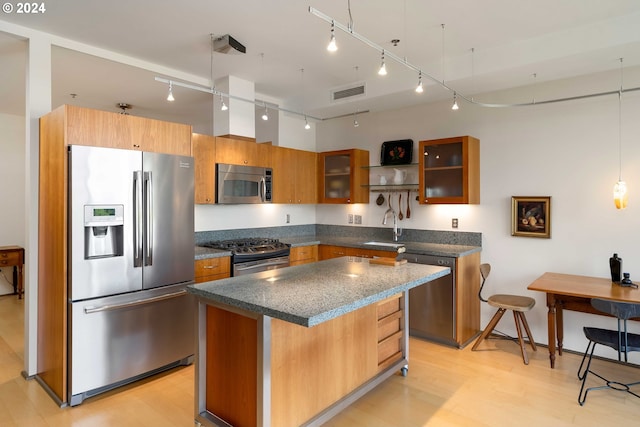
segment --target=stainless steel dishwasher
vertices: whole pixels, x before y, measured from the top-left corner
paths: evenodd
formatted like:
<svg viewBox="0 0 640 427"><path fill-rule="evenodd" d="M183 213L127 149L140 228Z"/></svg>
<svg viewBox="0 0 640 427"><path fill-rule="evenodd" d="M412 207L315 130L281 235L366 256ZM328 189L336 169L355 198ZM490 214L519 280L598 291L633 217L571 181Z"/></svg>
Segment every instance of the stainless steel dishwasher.
<svg viewBox="0 0 640 427"><path fill-rule="evenodd" d="M409 331L410 335L457 347L456 337L455 278L455 268L456 258L452 257L425 255L421 254L405 253L401 257L413 263L449 267L452 273L409 290Z"/></svg>

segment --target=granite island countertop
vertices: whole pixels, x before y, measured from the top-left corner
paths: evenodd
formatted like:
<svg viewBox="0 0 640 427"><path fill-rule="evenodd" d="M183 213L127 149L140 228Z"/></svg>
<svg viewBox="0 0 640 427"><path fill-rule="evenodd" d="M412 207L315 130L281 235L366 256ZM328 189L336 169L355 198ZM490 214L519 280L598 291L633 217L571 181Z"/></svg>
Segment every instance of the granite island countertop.
<svg viewBox="0 0 640 427"><path fill-rule="evenodd" d="M391 266L372 264L366 259L351 257L343 257L313 263L186 286L189 292L200 298L308 327L316 325L451 273L449 268L408 263L397 266Z"/></svg>

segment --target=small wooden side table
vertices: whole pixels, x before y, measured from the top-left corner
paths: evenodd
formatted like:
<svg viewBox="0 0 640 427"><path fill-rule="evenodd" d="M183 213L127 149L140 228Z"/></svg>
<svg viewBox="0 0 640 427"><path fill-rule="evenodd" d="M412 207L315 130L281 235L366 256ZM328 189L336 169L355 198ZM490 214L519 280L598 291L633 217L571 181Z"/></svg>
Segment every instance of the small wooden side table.
<svg viewBox="0 0 640 427"><path fill-rule="evenodd" d="M24 249L18 246L0 246L0 267L4 267L13 266L13 280L14 294L17 294L20 300L24 294L23 281Z"/></svg>

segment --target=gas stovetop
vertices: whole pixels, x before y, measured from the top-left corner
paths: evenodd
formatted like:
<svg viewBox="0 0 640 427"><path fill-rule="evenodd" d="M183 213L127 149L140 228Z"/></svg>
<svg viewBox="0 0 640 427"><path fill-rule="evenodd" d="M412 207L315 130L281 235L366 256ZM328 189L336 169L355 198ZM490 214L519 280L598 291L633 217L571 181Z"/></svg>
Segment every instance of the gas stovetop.
<svg viewBox="0 0 640 427"><path fill-rule="evenodd" d="M288 256L290 251L290 245L281 242L277 239L269 238L249 238L245 239L238 239L207 242L199 245L202 246L215 249L228 250L233 254L234 263L249 259L264 259L282 256Z"/></svg>

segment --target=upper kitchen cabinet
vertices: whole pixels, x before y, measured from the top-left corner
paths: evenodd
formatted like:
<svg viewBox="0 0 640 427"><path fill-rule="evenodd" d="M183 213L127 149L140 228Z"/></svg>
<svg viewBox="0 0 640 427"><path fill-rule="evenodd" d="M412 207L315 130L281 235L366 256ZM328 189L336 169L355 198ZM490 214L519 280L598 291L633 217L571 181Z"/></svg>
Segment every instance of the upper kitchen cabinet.
<svg viewBox="0 0 640 427"><path fill-rule="evenodd" d="M215 185L216 137L194 133L192 137L194 164L195 193L194 200L196 204L215 204Z"/></svg>
<svg viewBox="0 0 640 427"><path fill-rule="evenodd" d="M369 203L369 171L363 167L369 164L369 152L365 150L355 149L318 153L318 195L320 203L333 203L337 204L352 203Z"/></svg>
<svg viewBox="0 0 640 427"><path fill-rule="evenodd" d="M271 144L267 143L257 143L251 140L236 139L224 137L216 137L216 157L215 163L219 163L239 165L271 167Z"/></svg>
<svg viewBox="0 0 640 427"><path fill-rule="evenodd" d="M419 188L420 196L419 203L424 204L480 204L480 181L479 140L470 136L460 136L451 138L423 141L419 141Z"/></svg>
<svg viewBox="0 0 640 427"><path fill-rule="evenodd" d="M66 135L65 145L75 145L96 146L191 156L191 126L111 112L97 110L68 105L63 105L55 110L63 117L62 126Z"/></svg>
<svg viewBox="0 0 640 427"><path fill-rule="evenodd" d="M273 179L273 202L284 204L317 204L317 153L313 152L275 146L272 147Z"/></svg>

